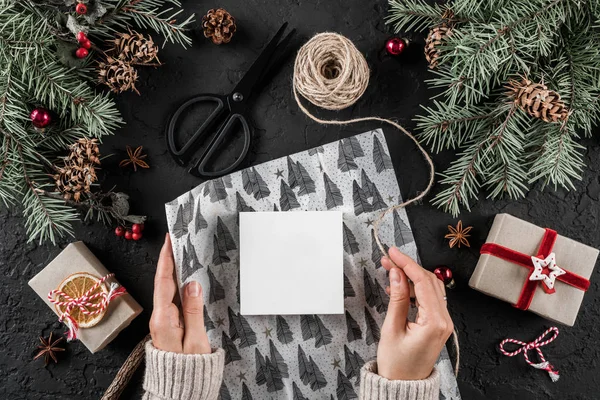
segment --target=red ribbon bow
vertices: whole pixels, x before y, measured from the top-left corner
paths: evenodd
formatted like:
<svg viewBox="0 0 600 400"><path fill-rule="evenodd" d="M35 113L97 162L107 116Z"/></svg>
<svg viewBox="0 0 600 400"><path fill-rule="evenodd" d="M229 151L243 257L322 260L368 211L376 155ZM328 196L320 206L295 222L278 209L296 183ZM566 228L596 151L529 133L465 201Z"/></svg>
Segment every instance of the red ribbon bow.
<svg viewBox="0 0 600 400"><path fill-rule="evenodd" d="M514 306L522 310L528 310L535 293L539 281L542 283L542 289L548 294L553 294L555 290L549 287L542 281L534 280L529 280L535 269L531 256L494 243L485 243L480 250L480 254L488 254L522 266L531 270L523 287L519 298L517 302ZM552 251L558 235L556 231L546 228L537 254L536 258L544 259L549 256ZM556 277L556 279L586 292L589 287L590 281L578 275L563 269L565 273Z"/></svg>
<svg viewBox="0 0 600 400"><path fill-rule="evenodd" d="M509 338L502 341L499 346L499 350L506 356L511 357L515 356L523 352L523 354L527 363L534 368L547 371L552 381L555 382L559 379L559 371L551 364L546 360L540 348L550 343L556 339L559 333L558 327L551 327L545 331L545 332L532 342L526 343L519 340ZM528 351L530 350L535 350L538 354L540 361L539 363L532 362L529 358ZM512 343L521 346L516 350L512 352L509 352L504 349L505 343ZM554 333L551 337L543 341L550 333Z"/></svg>

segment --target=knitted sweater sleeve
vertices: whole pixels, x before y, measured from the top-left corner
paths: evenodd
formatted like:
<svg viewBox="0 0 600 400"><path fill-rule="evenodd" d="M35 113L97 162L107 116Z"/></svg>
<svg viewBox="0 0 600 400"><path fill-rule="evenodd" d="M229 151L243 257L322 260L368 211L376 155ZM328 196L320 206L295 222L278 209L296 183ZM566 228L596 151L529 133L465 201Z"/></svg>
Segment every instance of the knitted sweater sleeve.
<svg viewBox="0 0 600 400"><path fill-rule="evenodd" d="M440 374L435 368L432 373L428 378L421 380L395 381L387 379L377 375L377 366L376 361L370 361L364 365L361 371L360 396L360 400L430 400L439 399L440 385Z"/></svg>
<svg viewBox="0 0 600 400"><path fill-rule="evenodd" d="M217 399L222 380L224 364L224 349L213 349L212 354L183 354L164 351L155 348L150 340L146 345L146 367L143 387L145 392L142 400L213 400Z"/></svg>

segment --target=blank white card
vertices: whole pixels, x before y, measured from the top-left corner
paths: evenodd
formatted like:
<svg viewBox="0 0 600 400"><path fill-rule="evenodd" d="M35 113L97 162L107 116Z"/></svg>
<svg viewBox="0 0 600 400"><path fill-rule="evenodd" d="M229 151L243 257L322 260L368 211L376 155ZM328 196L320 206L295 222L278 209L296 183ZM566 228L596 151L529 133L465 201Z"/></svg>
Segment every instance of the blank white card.
<svg viewBox="0 0 600 400"><path fill-rule="evenodd" d="M240 212L240 306L242 315L334 314L344 314L343 279L343 248L342 213L334 211L299 211L295 212Z"/></svg>

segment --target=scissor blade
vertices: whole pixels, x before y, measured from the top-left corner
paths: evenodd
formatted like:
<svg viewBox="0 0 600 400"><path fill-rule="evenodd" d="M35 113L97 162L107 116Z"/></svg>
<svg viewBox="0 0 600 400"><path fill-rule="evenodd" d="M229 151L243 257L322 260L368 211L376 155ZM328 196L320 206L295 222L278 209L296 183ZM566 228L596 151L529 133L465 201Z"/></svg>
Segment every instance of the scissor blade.
<svg viewBox="0 0 600 400"><path fill-rule="evenodd" d="M266 67L261 74L261 76L255 85L254 89L263 87L267 80L271 78L275 72L281 65L285 60L289 54L290 48L288 48L289 44L296 33L296 29L292 29L280 42L277 47L277 53Z"/></svg>
<svg viewBox="0 0 600 400"><path fill-rule="evenodd" d="M269 63L273 54L278 49L278 43L282 35L288 24L286 21L279 29L272 39L265 47L259 56L231 93L241 93L246 100L251 95L252 90L260 79L265 69Z"/></svg>

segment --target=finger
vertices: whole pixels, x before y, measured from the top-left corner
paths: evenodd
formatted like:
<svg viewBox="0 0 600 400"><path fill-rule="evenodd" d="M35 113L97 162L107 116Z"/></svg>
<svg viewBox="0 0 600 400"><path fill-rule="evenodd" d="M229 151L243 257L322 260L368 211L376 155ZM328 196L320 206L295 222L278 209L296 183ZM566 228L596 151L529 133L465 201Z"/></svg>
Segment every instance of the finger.
<svg viewBox="0 0 600 400"><path fill-rule="evenodd" d="M165 241L161 250L156 271L154 285L154 307L164 307L169 305L173 302L177 289L173 274L174 270L174 261L171 241L168 233L165 238Z"/></svg>
<svg viewBox="0 0 600 400"><path fill-rule="evenodd" d="M410 300L410 291L406 275L399 268L392 268L389 275L390 283L390 298L386 317L384 323L386 326L386 330L396 332L401 332L405 330L406 326Z"/></svg>
<svg viewBox="0 0 600 400"><path fill-rule="evenodd" d="M191 281L184 289L182 308L185 328L185 334L183 344L184 353L189 354L206 354L211 352L210 347L205 329L203 312L204 306L202 295L202 287L197 281Z"/></svg>
<svg viewBox="0 0 600 400"><path fill-rule="evenodd" d="M397 267L391 260L384 256L384 257L381 258L381 263L384 269L388 270L389 272L391 268L397 268ZM410 297L414 299L415 298L414 285L413 283L409 281L410 293ZM386 287L386 292L389 296L390 292L390 291L389 287L390 286Z"/></svg>
<svg viewBox="0 0 600 400"><path fill-rule="evenodd" d="M415 296L418 300L420 307L420 311L423 313L440 309L440 297L436 290L437 283L433 280L437 280L436 276L424 269L408 256L400 252L397 248L394 247L389 250L389 254L394 264L404 271L407 277L413 281L414 285Z"/></svg>

